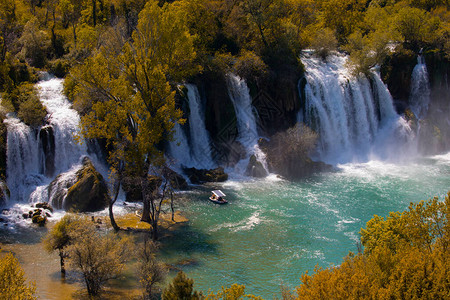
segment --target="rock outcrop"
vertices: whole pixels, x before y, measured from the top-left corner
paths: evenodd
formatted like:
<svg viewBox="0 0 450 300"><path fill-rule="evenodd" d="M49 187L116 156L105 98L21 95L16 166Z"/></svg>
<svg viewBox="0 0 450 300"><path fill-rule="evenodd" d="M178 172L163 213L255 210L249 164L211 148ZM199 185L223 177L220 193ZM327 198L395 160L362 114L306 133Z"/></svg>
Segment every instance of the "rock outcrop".
<svg viewBox="0 0 450 300"><path fill-rule="evenodd" d="M219 168L209 170L205 169L188 168L184 168L184 171L189 178L192 184L199 184L207 182L223 182L227 180L229 175L225 173L223 168L219 167Z"/></svg>
<svg viewBox="0 0 450 300"><path fill-rule="evenodd" d="M74 175L68 174L60 174L49 186L49 199L55 208L68 210L78 212L89 212L101 210L107 207L110 198L108 193L108 189L105 181L102 175L97 171L89 158L85 157L83 160L83 165Z"/></svg>
<svg viewBox="0 0 450 300"><path fill-rule="evenodd" d="M258 178L263 178L267 176L268 174L263 164L259 161L257 159L255 155L252 155L250 158L249 163L246 170L246 175Z"/></svg>

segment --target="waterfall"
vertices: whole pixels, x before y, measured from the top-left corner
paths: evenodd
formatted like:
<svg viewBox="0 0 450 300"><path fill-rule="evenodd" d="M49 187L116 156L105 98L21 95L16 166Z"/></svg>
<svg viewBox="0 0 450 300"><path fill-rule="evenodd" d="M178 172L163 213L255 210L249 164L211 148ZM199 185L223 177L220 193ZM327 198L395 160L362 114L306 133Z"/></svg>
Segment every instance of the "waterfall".
<svg viewBox="0 0 450 300"><path fill-rule="evenodd" d="M248 87L244 79L242 79L238 76L233 74L227 74L227 85L230 98L234 106L237 122L238 136L237 140L241 143L246 150L247 156L246 162L250 156L253 155L263 164L266 171L268 170L265 155L259 147L258 142L259 136L257 130L256 120L253 106L252 105L252 101Z"/></svg>
<svg viewBox="0 0 450 300"><path fill-rule="evenodd" d="M190 109L189 120L191 142L192 154L196 167L202 169L210 169L215 167L215 163L213 161L211 153L211 143L208 131L206 130L204 117L205 113L201 103L201 99L197 87L192 84L185 84L188 91L189 109Z"/></svg>
<svg viewBox="0 0 450 300"><path fill-rule="evenodd" d="M190 140L188 140L182 127L179 123L175 123L173 140L169 144L169 151L170 155L178 165L182 165L186 167L194 167L198 169L211 169L216 167L211 155L211 143L208 131L206 130L204 109L202 106L200 95L196 86L192 84L185 84L187 91L187 96L190 112L188 117L189 123L189 130Z"/></svg>
<svg viewBox="0 0 450 300"><path fill-rule="evenodd" d="M417 63L413 70L411 80L411 89L409 103L410 101L410 106L413 112L418 119L425 117L428 110L428 106L430 102L430 86L428 73L425 61L423 57L420 54L417 59Z"/></svg>
<svg viewBox="0 0 450 300"><path fill-rule="evenodd" d="M35 129L31 128L15 117L9 116L5 121L7 128L7 184L11 192L11 204L20 203L48 201L48 185L56 174L69 171L75 174L80 164L81 157L88 155L86 143L82 138L78 144L74 139L74 135L78 134L80 118L77 112L71 108L71 103L62 95L63 80L47 76L36 85L39 90L40 100L48 111L47 120L48 125ZM104 175L107 171L97 161L95 156L93 160L99 168Z"/></svg>
<svg viewBox="0 0 450 300"><path fill-rule="evenodd" d="M182 127L179 123L175 123L174 129L173 140L169 142L169 150L170 156L174 159L174 163L188 167L193 167L193 161L189 144L185 134Z"/></svg>
<svg viewBox="0 0 450 300"><path fill-rule="evenodd" d="M304 90L304 109L299 113L298 122L304 122L319 134L319 144L317 150L318 159L331 163L340 163L352 161L365 161L373 157L386 158L391 155L395 148L400 143L386 137L396 136L397 140L409 140L410 131L407 122L397 114L393 105L393 100L386 86L382 81L378 72L373 70L370 78L364 76L354 77L347 66L347 57L339 54L332 55L325 61L304 52L301 59L306 69L306 84Z"/></svg>
<svg viewBox="0 0 450 300"><path fill-rule="evenodd" d="M46 107L49 114L48 121L53 128L55 139L55 163L56 171L59 173L68 169L75 163L78 163L80 157L87 154L87 149L86 142L77 143L74 139L74 135L78 134L79 128L80 118L77 112L71 108L71 105L67 98L62 94L63 86L63 79L53 78L48 80L40 81L37 85L40 90L40 97L41 101Z"/></svg>
<svg viewBox="0 0 450 300"><path fill-rule="evenodd" d="M10 201L17 202L22 199L28 199L29 194L34 190L34 188L43 182L44 177L40 172L42 169L42 157L39 152L39 142L33 129L21 122L17 118L9 116L5 121L7 128L7 184L11 192Z"/></svg>

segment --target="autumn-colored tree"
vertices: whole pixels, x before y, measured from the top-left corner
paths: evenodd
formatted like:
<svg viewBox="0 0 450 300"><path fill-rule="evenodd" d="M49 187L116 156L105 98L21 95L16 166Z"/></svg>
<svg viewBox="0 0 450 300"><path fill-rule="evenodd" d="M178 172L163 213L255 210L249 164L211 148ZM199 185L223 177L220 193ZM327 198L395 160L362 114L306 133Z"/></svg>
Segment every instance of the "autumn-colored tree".
<svg viewBox="0 0 450 300"><path fill-rule="evenodd" d="M38 299L34 296L35 292L35 287L34 283L28 285L25 278L24 273L17 259L13 255L12 253L9 253L0 257L0 299L20 299L27 300Z"/></svg>
<svg viewBox="0 0 450 300"><path fill-rule="evenodd" d="M365 251L356 255L350 254L339 267L331 267L326 269L316 268L312 276L307 273L302 276L302 285L297 288L298 299L414 299L418 298L431 299L446 299L450 291L450 286L448 282L448 275L450 268L448 256L450 248L450 191L442 202L435 198L410 205L409 209L402 213L390 213L386 219L375 215L367 224L366 228L361 230L361 241Z"/></svg>
<svg viewBox="0 0 450 300"><path fill-rule="evenodd" d="M245 285L242 285L234 284L229 287L222 287L221 290L216 293L211 293L204 299L207 300L234 300L245 299L262 300L263 298L248 294L245 293Z"/></svg>
<svg viewBox="0 0 450 300"><path fill-rule="evenodd" d="M183 122L180 111L175 108L174 94L169 82L178 81L199 70L192 63L195 57L193 46L193 38L189 33L184 23L184 12L168 4L161 7L154 1L149 1L140 15L138 26L131 41L124 43L122 48L114 48L122 43L108 43L82 65L71 73L77 85L76 92L76 102L84 102L89 112L81 118L82 132L86 137L105 139L111 150L108 159L111 165L111 178L117 182L115 196L110 206L110 214L113 227L112 206L117 198L120 184L125 176L139 178L142 191L151 191L147 175L151 163L156 163L162 156L156 146L170 137L175 122ZM149 222L160 205L153 205L155 197L143 196L144 208L142 220ZM157 226L157 219L151 224Z"/></svg>
<svg viewBox="0 0 450 300"><path fill-rule="evenodd" d="M74 226L70 228L69 235L71 242L67 249L68 257L70 264L81 271L89 295L94 296L99 294L103 286L109 279L116 278L122 271L126 263L131 257L130 255L133 251L133 245L129 237L122 237L115 234L111 234L105 235L95 229L95 225L88 219L84 218Z"/></svg>

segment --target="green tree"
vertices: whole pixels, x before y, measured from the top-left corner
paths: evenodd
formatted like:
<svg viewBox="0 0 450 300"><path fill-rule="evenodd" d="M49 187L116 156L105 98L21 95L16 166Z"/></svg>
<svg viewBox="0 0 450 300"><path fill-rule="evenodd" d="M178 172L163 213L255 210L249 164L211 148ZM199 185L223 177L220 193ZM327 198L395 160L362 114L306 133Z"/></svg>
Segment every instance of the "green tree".
<svg viewBox="0 0 450 300"><path fill-rule="evenodd" d="M195 282L191 279L189 279L181 270L165 290L162 295L162 300L197 300L203 298L202 294L194 290L193 286Z"/></svg>
<svg viewBox="0 0 450 300"><path fill-rule="evenodd" d="M29 61L29 64L35 67L41 68L46 64L48 50L51 42L46 32L39 29L39 23L38 18L34 17L27 22L24 28L22 35L18 41L21 44L22 48L20 55Z"/></svg>
<svg viewBox="0 0 450 300"><path fill-rule="evenodd" d="M62 219L55 224L55 225L46 236L43 241L45 247L48 252L52 252L57 250L60 257L61 276L64 278L66 273L65 264L65 258L68 258L67 248L72 241L71 233L81 221L79 217L70 214L66 214Z"/></svg>
<svg viewBox="0 0 450 300"><path fill-rule="evenodd" d="M35 291L35 287L34 283L27 285L24 273L17 259L13 255L12 253L8 253L0 258L0 299L9 300L26 300L37 299L34 295Z"/></svg>
<svg viewBox="0 0 450 300"><path fill-rule="evenodd" d="M435 33L439 27L439 21L437 18L433 18L427 11L412 7L403 7L397 13L394 20L396 28L400 36L401 41L410 48L414 50L418 50L434 39Z"/></svg>

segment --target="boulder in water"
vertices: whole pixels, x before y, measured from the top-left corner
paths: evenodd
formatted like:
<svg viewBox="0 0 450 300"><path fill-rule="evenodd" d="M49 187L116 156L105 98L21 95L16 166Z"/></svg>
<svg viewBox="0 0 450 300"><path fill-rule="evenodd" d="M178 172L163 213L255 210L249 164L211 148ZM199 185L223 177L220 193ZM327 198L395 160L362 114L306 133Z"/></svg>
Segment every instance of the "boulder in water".
<svg viewBox="0 0 450 300"><path fill-rule="evenodd" d="M67 191L71 186L75 184L77 178L76 174L66 173L62 173L57 176L48 186L48 198L50 203L57 209L63 209L63 203L67 193Z"/></svg>
<svg viewBox="0 0 450 300"><path fill-rule="evenodd" d="M105 180L104 180L102 175L97 171L89 158L85 157L83 160L83 165L81 169L76 172L76 181L68 190L64 203L64 209L80 212L88 212L101 210L108 206L110 198Z"/></svg>
<svg viewBox="0 0 450 300"><path fill-rule="evenodd" d="M106 183L101 174L97 171L89 158L85 157L83 160L83 166L75 173L64 173L57 176L50 184L48 188L49 202L57 209L61 209L70 210L78 212L96 211L104 209L108 205L109 199L108 189Z"/></svg>
<svg viewBox="0 0 450 300"><path fill-rule="evenodd" d="M36 203L35 206L37 208L41 208L46 210L50 210L48 211L53 212L53 207L47 202L39 202L41 203Z"/></svg>
<svg viewBox="0 0 450 300"><path fill-rule="evenodd" d="M43 226L46 224L47 218L43 209L37 208L32 213L31 220L32 218L32 223L38 224L39 226Z"/></svg>
<svg viewBox="0 0 450 300"><path fill-rule="evenodd" d="M188 188L188 185L184 177L176 172L169 168L165 168L165 174L170 181L171 186L175 189L182 190L184 190Z"/></svg>
<svg viewBox="0 0 450 300"><path fill-rule="evenodd" d="M250 158L249 163L246 170L246 175L258 178L263 178L267 176L268 174L263 164L259 161L257 159L255 155L252 155Z"/></svg>
<svg viewBox="0 0 450 300"><path fill-rule="evenodd" d="M229 175L225 173L223 168L219 166L219 168L209 170L205 169L187 168L183 169L186 174L189 178L192 183L197 184L208 182L223 182L227 180Z"/></svg>

